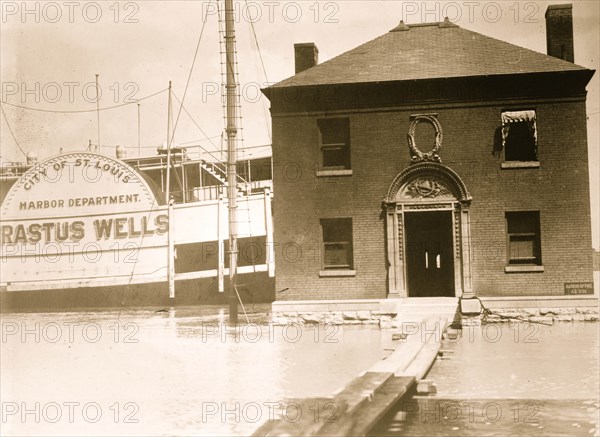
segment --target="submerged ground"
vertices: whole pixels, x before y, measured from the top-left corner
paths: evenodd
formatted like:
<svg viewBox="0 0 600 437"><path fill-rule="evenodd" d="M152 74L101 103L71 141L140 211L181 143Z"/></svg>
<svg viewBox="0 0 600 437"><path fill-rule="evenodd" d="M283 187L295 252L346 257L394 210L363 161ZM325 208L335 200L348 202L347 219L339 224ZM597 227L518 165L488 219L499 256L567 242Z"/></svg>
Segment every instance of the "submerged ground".
<svg viewBox="0 0 600 437"><path fill-rule="evenodd" d="M161 312L152 310L2 315L2 337L0 361L0 395L2 403L2 435L249 435L262 422L284 411L292 421L300 412L319 417L332 413L326 404L316 406L309 411L298 412L290 401L295 398L329 396L388 353L390 331L380 331L378 327L316 325L277 327L267 325L266 307L248 308L250 325L240 313L241 326L236 330L226 328L226 309L219 307L187 308ZM598 323L562 323L549 326L518 324L501 324L465 329L458 339L444 342L443 349L454 351L435 363L427 378L437 383L438 395L400 404L377 430L378 435L428 436L503 435L598 435L599 388Z"/></svg>
<svg viewBox="0 0 600 437"><path fill-rule="evenodd" d="M465 327L459 339L445 343L444 349L454 351L446 359L438 360L426 377L436 383L438 392L436 396L419 398L398 406L377 431L377 435L410 437L421 436L552 436L599 436L599 340L598 323L556 323L551 326L518 322L513 324L492 324L479 327Z"/></svg>
<svg viewBox="0 0 600 437"><path fill-rule="evenodd" d="M274 327L266 325L266 312L250 315L252 323L232 332L227 329L224 310L218 307L204 307L170 312L138 311L70 313L16 314L2 316L3 335L0 362L0 394L3 406L2 435L77 435L200 435L213 436L248 435L280 410L277 404L298 397L327 396L340 388L384 355L379 327L304 326ZM292 420L298 412L291 405L286 412ZM313 414L328 414L316 405Z"/></svg>

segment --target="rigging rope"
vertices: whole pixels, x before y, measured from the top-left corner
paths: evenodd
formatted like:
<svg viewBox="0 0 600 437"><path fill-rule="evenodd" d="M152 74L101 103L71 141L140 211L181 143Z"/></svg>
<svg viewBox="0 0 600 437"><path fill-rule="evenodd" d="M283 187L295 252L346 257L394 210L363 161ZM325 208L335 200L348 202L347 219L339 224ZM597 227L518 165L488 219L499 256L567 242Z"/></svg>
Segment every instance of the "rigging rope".
<svg viewBox="0 0 600 437"><path fill-rule="evenodd" d="M108 107L96 109L84 110L52 110L29 107L21 105L14 104L6 102L2 102L2 104L17 108L33 111L39 112L52 113L73 114L78 113L89 113L93 112L109 110L130 105L139 103L141 101L151 98L164 92L168 90L168 88L164 89L134 101Z"/></svg>
<svg viewBox="0 0 600 437"><path fill-rule="evenodd" d="M179 120L183 107L183 103L185 100L191 79L194 67L197 57L200 45L205 28L207 20L208 12L212 3L212 0L210 1L206 9L204 18L200 33L198 39L195 51L186 83L182 99L180 103L181 105L179 109L175 123L173 129L173 133L171 137L173 139L178 125ZM167 146L170 147L170 144Z"/></svg>
<svg viewBox="0 0 600 437"><path fill-rule="evenodd" d="M27 157L27 155L17 140L8 121L6 114L2 106L3 105L0 105L0 109L7 125L9 131L14 141L18 148L25 157Z"/></svg>
<svg viewBox="0 0 600 437"><path fill-rule="evenodd" d="M251 39L251 44L254 49L255 46L262 68L262 72L264 76L267 87L269 84L269 80L260 48L254 24L254 20L248 20L250 23L250 25L254 39ZM265 100L261 98L261 104L265 121L267 135L271 143L272 140L270 122L269 124L270 119L267 106ZM246 7L248 7L248 2L249 1L245 0Z"/></svg>
<svg viewBox="0 0 600 437"><path fill-rule="evenodd" d="M190 119L196 126L205 137L205 140L208 140L213 146L217 147L215 143L211 139L214 138L221 136L220 135L211 137L208 137L208 136L205 132L195 120L185 107L180 99L176 96L174 92L172 92L172 94L180 105L180 106ZM209 153L211 153L210 152L204 149L202 149Z"/></svg>
<svg viewBox="0 0 600 437"><path fill-rule="evenodd" d="M269 82L265 66L262 55L260 49L256 32L254 24L254 20L248 20L250 23L252 31L254 37L254 41L258 52L260 61L263 71L264 76L267 83ZM247 8L248 6L248 2L249 1L245 0L246 6Z"/></svg>

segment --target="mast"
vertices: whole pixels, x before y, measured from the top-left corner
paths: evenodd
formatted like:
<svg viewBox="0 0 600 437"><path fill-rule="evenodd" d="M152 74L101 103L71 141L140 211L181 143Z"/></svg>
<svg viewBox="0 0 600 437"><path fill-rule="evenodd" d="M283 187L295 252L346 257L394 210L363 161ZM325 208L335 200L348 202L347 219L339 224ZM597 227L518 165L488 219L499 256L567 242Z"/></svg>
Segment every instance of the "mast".
<svg viewBox="0 0 600 437"><path fill-rule="evenodd" d="M168 238L168 250L167 271L170 303L174 304L175 292L174 269L174 245L172 233L173 227L173 203L171 199L170 188L171 156L171 145L172 141L171 134L171 114L172 106L171 81L169 81L168 100L167 134L167 158L166 181L166 197L168 208L168 219L169 223Z"/></svg>
<svg viewBox="0 0 600 437"><path fill-rule="evenodd" d="M236 176L237 154L237 126L236 122L237 90L235 72L235 34L233 0L225 0L225 28L226 68L226 129L228 150L227 151L227 166L229 226L229 320L230 326L236 326L238 319L237 292L235 287L237 276L237 256L238 252L237 237L237 180Z"/></svg>
<svg viewBox="0 0 600 437"><path fill-rule="evenodd" d="M171 94L171 81L169 81L168 96L167 133L166 137L167 155L166 181L165 183L166 187L165 189L167 205L170 201L170 186L171 152L171 137L170 139L171 131L171 109L172 105Z"/></svg>

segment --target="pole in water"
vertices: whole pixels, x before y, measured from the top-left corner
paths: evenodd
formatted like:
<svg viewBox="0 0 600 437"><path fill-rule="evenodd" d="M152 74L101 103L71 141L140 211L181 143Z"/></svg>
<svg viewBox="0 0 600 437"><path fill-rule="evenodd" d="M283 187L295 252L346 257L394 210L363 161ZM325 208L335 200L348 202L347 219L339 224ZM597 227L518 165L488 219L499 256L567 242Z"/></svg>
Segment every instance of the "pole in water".
<svg viewBox="0 0 600 437"><path fill-rule="evenodd" d="M231 327L237 325L238 319L238 311L237 296L235 287L237 278L237 257L238 253L237 236L237 130L236 122L237 92L235 73L235 34L233 0L225 0L225 35L226 57L226 105L227 123L226 127L227 139L227 177L229 220L229 286L228 290L229 310L229 323Z"/></svg>

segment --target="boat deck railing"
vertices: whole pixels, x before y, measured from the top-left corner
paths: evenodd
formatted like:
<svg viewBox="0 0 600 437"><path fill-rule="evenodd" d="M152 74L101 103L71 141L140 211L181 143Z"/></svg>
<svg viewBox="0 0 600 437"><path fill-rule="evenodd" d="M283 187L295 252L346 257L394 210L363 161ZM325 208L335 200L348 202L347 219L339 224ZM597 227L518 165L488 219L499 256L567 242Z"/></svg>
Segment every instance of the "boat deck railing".
<svg viewBox="0 0 600 437"><path fill-rule="evenodd" d="M22 176L32 165L22 162L7 162L2 164L0 168L0 178L3 180L7 180L13 178L18 178Z"/></svg>
<svg viewBox="0 0 600 437"><path fill-rule="evenodd" d="M185 190L185 203L200 201L215 200L223 199L227 198L227 184L222 185L215 185L200 187L194 187L193 189ZM271 179L266 181L247 182L242 189L240 194L245 195L251 195L264 193L266 189L272 190L272 183ZM182 202L183 198L181 195L182 191L176 192L176 191L172 193L177 203Z"/></svg>

